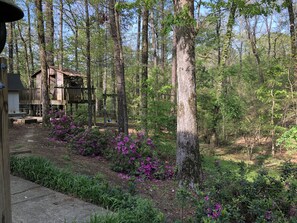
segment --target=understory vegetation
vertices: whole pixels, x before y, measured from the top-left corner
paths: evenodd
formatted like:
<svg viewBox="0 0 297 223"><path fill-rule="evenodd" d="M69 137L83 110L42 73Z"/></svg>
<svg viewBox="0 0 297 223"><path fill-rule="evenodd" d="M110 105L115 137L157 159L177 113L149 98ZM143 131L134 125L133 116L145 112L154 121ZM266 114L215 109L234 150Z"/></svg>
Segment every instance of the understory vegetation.
<svg viewBox="0 0 297 223"><path fill-rule="evenodd" d="M176 193L176 198L178 201L181 213L187 209L193 209L195 214L192 216L181 216L181 220L176 219L176 222L228 222L232 223L247 222L262 222L293 223L297 222L297 166L289 162L284 163L280 168L278 174L271 173L265 168L258 168L241 163L228 163L224 161L215 160L211 158L205 158L203 163L204 169L204 181L202 187L190 190L186 188L180 188ZM166 216L156 209L151 201L139 197L123 191L121 189L112 187L100 176L90 176L74 174L66 170L57 168L47 160L43 158L30 156L31 157L12 157L11 162L11 168L12 174L16 175L53 189L85 200L101 206L114 212L104 216L92 216L90 222L158 222L166 222Z"/></svg>

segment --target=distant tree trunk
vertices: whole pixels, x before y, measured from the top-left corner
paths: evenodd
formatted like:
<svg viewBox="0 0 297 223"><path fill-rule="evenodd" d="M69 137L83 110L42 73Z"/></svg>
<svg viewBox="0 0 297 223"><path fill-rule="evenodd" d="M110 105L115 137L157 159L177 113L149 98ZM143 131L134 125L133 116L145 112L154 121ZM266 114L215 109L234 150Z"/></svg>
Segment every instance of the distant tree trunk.
<svg viewBox="0 0 297 223"><path fill-rule="evenodd" d="M117 81L118 109L117 117L118 119L118 128L119 132L122 132L127 135L128 133L128 120L127 109L126 98L125 85L124 62L122 44L121 34L120 30L119 15L118 11L115 8L115 0L110 0L109 3L110 28L111 35L114 43L115 56L116 74Z"/></svg>
<svg viewBox="0 0 297 223"><path fill-rule="evenodd" d="M147 86L148 72L148 28L149 12L148 8L145 6L143 7L142 22L142 44L141 63L142 67L141 76L141 106L142 126L143 130L147 133L147 113L148 105L147 90L148 84Z"/></svg>
<svg viewBox="0 0 297 223"><path fill-rule="evenodd" d="M7 44L8 42L8 73L14 73L14 62L13 57L14 59L13 52L14 52L13 41L14 38L12 37L14 36L13 33L14 33L13 30L13 23L8 23L8 28L7 32L8 36L7 40L8 38Z"/></svg>
<svg viewBox="0 0 297 223"><path fill-rule="evenodd" d="M76 17L72 9L72 7L70 3L70 2L67 1L67 4L69 8L69 11L71 15L74 25L75 26L71 25L70 26L74 34L74 55L75 67L75 71L78 71L79 64L78 57L78 47L79 49L78 42L78 31L79 33L78 26L78 22Z"/></svg>
<svg viewBox="0 0 297 223"><path fill-rule="evenodd" d="M161 68L163 76L164 76L165 69L166 55L166 37L164 33L161 33ZM161 0L161 21L164 21L164 14L165 0ZM164 24L165 23L161 22L161 30L165 29L164 28Z"/></svg>
<svg viewBox="0 0 297 223"><path fill-rule="evenodd" d="M28 21L28 27L27 31L28 41L28 46L30 58L30 67L31 67L30 71L31 75L34 73L35 69L34 63L34 59L32 47L32 39L31 35L32 37L31 26L31 21L30 4L29 6L30 0L26 0L27 17ZM32 83L29 83L29 86L32 87Z"/></svg>
<svg viewBox="0 0 297 223"><path fill-rule="evenodd" d="M246 19L245 17L246 25L246 26L248 37L249 40L252 48L252 51L257 63L258 69L259 80L261 84L263 84L265 80L264 79L264 75L261 66L261 61L259 53L257 47L256 30L256 28L258 23L258 19L259 18L255 17L255 23L253 27L252 28L250 22L247 17Z"/></svg>
<svg viewBox="0 0 297 223"><path fill-rule="evenodd" d="M151 34L153 54L152 57L153 55L153 66L156 68L158 65L157 48L157 33L155 23L155 13L152 11L150 19L151 27L150 25L151 29ZM156 79L157 85L158 83L158 76L157 74Z"/></svg>
<svg viewBox="0 0 297 223"><path fill-rule="evenodd" d="M197 116L196 86L195 69L195 28L192 22L189 22L188 24L176 27L177 45L177 80L178 85L177 92L177 151L176 155L177 175L180 185L190 186L193 187L197 183L201 183L202 170L201 169L201 161L199 149L198 135ZM194 0L176 0L175 2L177 14L184 12L186 6L187 8L189 17L194 19Z"/></svg>
<svg viewBox="0 0 297 223"><path fill-rule="evenodd" d="M266 17L265 20L265 22L267 33L268 46L267 53L268 58L270 61L271 54L271 50L272 46L271 41L271 31L272 23L273 19L271 17L269 22L268 19L270 17Z"/></svg>
<svg viewBox="0 0 297 223"><path fill-rule="evenodd" d="M136 92L136 97L139 97L140 95L140 79L141 81L140 74L140 53L141 35L141 17L142 19L141 13L142 15L141 7L139 7L138 9L138 13L137 30L137 50L136 48L137 56L137 66L135 82L136 86L135 94ZM137 116L139 115L139 111L137 108L136 114ZM137 102L138 106L136 107L140 107L139 104L138 100Z"/></svg>
<svg viewBox="0 0 297 223"><path fill-rule="evenodd" d="M48 126L49 124L49 115L48 117L49 111L49 100L48 79L48 75L46 59L46 52L45 41L44 28L44 24L42 6L42 0L35 0L36 11L37 21L37 28L38 36L39 48L41 67L41 75L42 75L41 79L42 109L43 126Z"/></svg>
<svg viewBox="0 0 297 223"><path fill-rule="evenodd" d="M24 38L23 34L22 34L20 26L20 22L17 22L17 26L19 33L19 35L23 44L24 47L25 59L26 64L25 62L26 72L27 74L26 75L28 79L27 80L28 86L30 86L31 80L30 65L28 51L28 47L27 42Z"/></svg>
<svg viewBox="0 0 297 223"><path fill-rule="evenodd" d="M20 74L20 68L19 64L20 66L19 54L19 50L18 35L19 37L18 31L15 26L16 24L17 23L13 23L14 37L14 41L15 57L15 67L16 73Z"/></svg>
<svg viewBox="0 0 297 223"><path fill-rule="evenodd" d="M46 48L47 62L49 66L54 66L54 27L53 8L53 0L46 0L46 30L45 34Z"/></svg>
<svg viewBox="0 0 297 223"><path fill-rule="evenodd" d="M63 0L60 0L60 5L59 9L60 13L60 24L59 41L59 48L60 46L59 55L59 69L63 70L64 56L64 49L63 32L63 18L64 12L63 14L64 9L64 5Z"/></svg>
<svg viewBox="0 0 297 223"><path fill-rule="evenodd" d="M85 0L85 10L86 16L85 20L86 30L86 52L87 74L87 83L88 101L88 127L91 128L92 126L92 96L91 77L91 59L90 44L91 46L90 39L90 27L89 8L89 1L87 0Z"/></svg>

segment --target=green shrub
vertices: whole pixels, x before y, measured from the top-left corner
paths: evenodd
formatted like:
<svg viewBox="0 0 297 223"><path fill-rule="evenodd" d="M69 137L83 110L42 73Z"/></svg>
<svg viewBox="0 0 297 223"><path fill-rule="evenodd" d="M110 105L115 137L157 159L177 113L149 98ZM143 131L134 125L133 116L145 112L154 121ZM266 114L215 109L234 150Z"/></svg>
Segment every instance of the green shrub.
<svg viewBox="0 0 297 223"><path fill-rule="evenodd" d="M283 173L281 178L271 177L265 169L260 169L254 180L248 180L246 176L248 170L244 164L240 164L240 168L234 169L233 171L222 169L219 162L215 166L216 173L213 173L206 178L204 182L204 189L196 191L197 198L196 203L197 208L195 220L198 222L228 222L233 223L248 222L275 222L279 223L292 222L296 222L297 216L297 180L294 176L296 170L294 165L290 164L286 164L281 168Z"/></svg>

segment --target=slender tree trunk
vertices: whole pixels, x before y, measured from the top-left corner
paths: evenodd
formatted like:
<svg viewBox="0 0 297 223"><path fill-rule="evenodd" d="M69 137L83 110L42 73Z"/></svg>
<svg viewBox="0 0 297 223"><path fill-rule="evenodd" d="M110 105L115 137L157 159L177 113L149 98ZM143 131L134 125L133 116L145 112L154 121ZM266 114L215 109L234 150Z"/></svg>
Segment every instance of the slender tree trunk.
<svg viewBox="0 0 297 223"><path fill-rule="evenodd" d="M141 62L142 66L141 77L141 109L142 115L141 113L142 119L142 127L145 133L147 133L147 126L148 128L147 118L148 110L147 112L148 106L147 90L148 84L147 86L148 74L148 28L149 12L148 8L145 6L143 7L142 24L142 49Z"/></svg>
<svg viewBox="0 0 297 223"><path fill-rule="evenodd" d="M91 44L90 39L90 27L89 8L89 1L87 0L85 0L85 12L86 16L85 20L86 30L86 52L87 74L87 85L88 103L88 127L91 128L92 126L92 96L91 77L91 57L90 48Z"/></svg>
<svg viewBox="0 0 297 223"><path fill-rule="evenodd" d="M46 48L47 62L49 66L54 66L54 27L53 8L53 0L46 0L46 30L45 34Z"/></svg>
<svg viewBox="0 0 297 223"><path fill-rule="evenodd" d="M141 8L139 8L138 11L138 18L137 35L137 65L136 82L136 95L137 97L140 96L140 76L139 72L140 68L139 70L140 64L140 44L141 40L140 42L141 32Z"/></svg>
<svg viewBox="0 0 297 223"><path fill-rule="evenodd" d="M30 64L31 70L30 68L30 73L33 74L35 70L34 61L34 59L32 47L32 39L31 35L32 37L31 26L31 19L30 6L29 4L30 0L26 0L27 15L28 23L27 35L28 37L28 46L30 58ZM28 86L32 87L32 83L28 83L31 84Z"/></svg>
<svg viewBox="0 0 297 223"><path fill-rule="evenodd" d="M259 53L257 47L256 30L257 25L258 21L258 18L256 17L255 23L253 27L251 27L250 22L248 19L249 18L245 18L246 23L246 27L248 35L248 38L250 42L252 49L252 51L257 63L258 69L259 80L262 85L264 82L265 81L263 72L261 66L261 61Z"/></svg>
<svg viewBox="0 0 297 223"><path fill-rule="evenodd" d="M115 56L116 72L117 83L118 107L118 128L119 132L122 132L127 135L128 133L128 118L127 111L126 96L125 87L124 60L123 55L122 42L120 30L119 15L118 11L115 8L115 0L110 0L109 3L110 26L111 35L114 43Z"/></svg>
<svg viewBox="0 0 297 223"><path fill-rule="evenodd" d="M181 185L192 186L197 183L201 182L201 178L202 174L201 169L201 161L199 149L198 135L197 118L196 86L195 69L195 28L192 22L185 25L176 27L177 45L177 80L178 85L177 92L177 151L176 155L177 173L177 177ZM176 8L176 13L178 14L184 11L186 6L187 8L189 17L194 19L194 0L175 0Z"/></svg>
<svg viewBox="0 0 297 223"><path fill-rule="evenodd" d="M271 54L271 50L272 46L271 41L271 32L272 20L274 19L270 18L270 21L268 21L269 17L267 17L265 18L265 22L267 33L267 38L268 44L267 55L269 60L270 60Z"/></svg>
<svg viewBox="0 0 297 223"><path fill-rule="evenodd" d="M23 34L22 34L20 26L20 22L17 22L17 26L19 33L19 35L23 44L24 48L25 58L26 64L25 62L26 66L26 73L27 73L26 75L28 79L27 80L28 85L26 86L30 86L31 80L30 65L28 51L28 47L27 42L24 38Z"/></svg>
<svg viewBox="0 0 297 223"><path fill-rule="evenodd" d="M60 0L60 7L59 5L60 13L60 24L59 41L59 49L60 47L59 54L59 69L63 70L64 56L64 49L63 32L63 18L64 12L63 14L64 9L64 5L63 0Z"/></svg>
<svg viewBox="0 0 297 223"><path fill-rule="evenodd" d="M40 54L41 70L41 75L42 75L41 79L42 105L42 110L43 126L48 126L49 124L49 115L48 117L49 111L49 98L48 79L48 75L46 59L46 52L45 41L44 28L44 24L42 6L42 0L35 0L36 11L37 21L37 30L38 34L39 50Z"/></svg>
<svg viewBox="0 0 297 223"><path fill-rule="evenodd" d="M8 34L8 36L7 40L8 38L7 44L8 42L8 73L14 73L14 62L13 57L14 59L13 52L14 52L13 41L14 38L12 37L14 36L13 33L14 33L13 30L13 22L8 24L8 28L7 32Z"/></svg>
<svg viewBox="0 0 297 223"><path fill-rule="evenodd" d="M164 33L161 33L161 68L163 76L164 76L165 69L166 57L166 37ZM164 21L164 14L165 0L161 0L161 21ZM165 29L164 28L164 24L165 23L161 22L161 30Z"/></svg>
<svg viewBox="0 0 297 223"><path fill-rule="evenodd" d="M15 67L16 73L20 74L20 65L19 67L20 63L19 56L19 51L18 36L19 36L18 31L15 26L16 24L17 23L13 23L14 37L14 41L15 57Z"/></svg>

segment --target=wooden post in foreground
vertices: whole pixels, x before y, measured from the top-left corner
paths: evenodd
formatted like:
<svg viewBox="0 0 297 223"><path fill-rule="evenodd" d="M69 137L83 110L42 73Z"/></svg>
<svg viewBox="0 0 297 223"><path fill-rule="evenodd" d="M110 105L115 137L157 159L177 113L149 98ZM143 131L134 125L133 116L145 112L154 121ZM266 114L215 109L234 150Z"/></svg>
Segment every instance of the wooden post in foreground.
<svg viewBox="0 0 297 223"><path fill-rule="evenodd" d="M9 159L8 136L8 100L7 77L7 62L5 58L0 58L0 82L4 84L5 88L0 89L0 120L1 118L0 126L1 124L0 131L0 215L1 213L0 219L0 223L12 223L11 212L11 206L10 183L10 172Z"/></svg>

